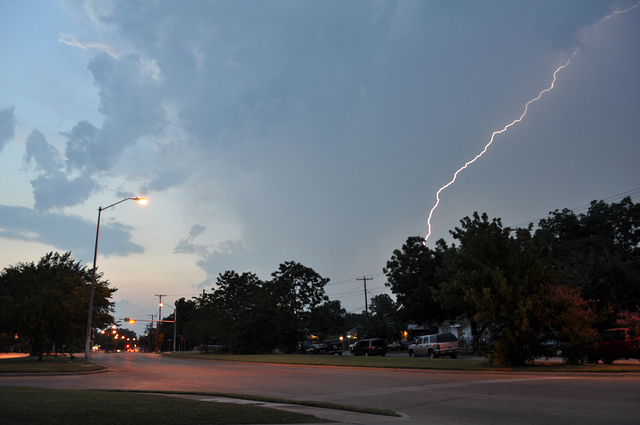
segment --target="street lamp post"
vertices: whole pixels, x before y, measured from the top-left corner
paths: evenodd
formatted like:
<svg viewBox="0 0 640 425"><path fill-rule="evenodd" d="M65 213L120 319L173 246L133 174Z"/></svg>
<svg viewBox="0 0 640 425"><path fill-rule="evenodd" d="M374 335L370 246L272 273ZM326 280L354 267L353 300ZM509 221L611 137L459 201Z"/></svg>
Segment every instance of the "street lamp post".
<svg viewBox="0 0 640 425"><path fill-rule="evenodd" d="M175 308L168 305L167 306L173 309L174 311L174 322L173 320L174 326L173 344L173 348L172 350L175 354L176 350L176 344L177 324L177 305ZM166 305L163 303L160 303L159 306L162 307Z"/></svg>
<svg viewBox="0 0 640 425"><path fill-rule="evenodd" d="M146 198L134 197L129 197L103 208L99 206L99 210L97 222L96 238L92 274L92 281L90 289L89 304L87 325L85 345L84 366L89 366L89 361L90 341L91 335L91 327L93 308L94 289L96 277L96 267L98 247L101 213L102 211L112 207L128 200L133 200L141 204L145 204L148 200Z"/></svg>
<svg viewBox="0 0 640 425"><path fill-rule="evenodd" d="M117 330L117 326L114 323L111 328L107 328L106 330L101 331L101 333L105 334L105 345L104 352L107 353L108 345L108 334L110 329L113 329L113 331L112 331L114 334L117 333L116 328Z"/></svg>

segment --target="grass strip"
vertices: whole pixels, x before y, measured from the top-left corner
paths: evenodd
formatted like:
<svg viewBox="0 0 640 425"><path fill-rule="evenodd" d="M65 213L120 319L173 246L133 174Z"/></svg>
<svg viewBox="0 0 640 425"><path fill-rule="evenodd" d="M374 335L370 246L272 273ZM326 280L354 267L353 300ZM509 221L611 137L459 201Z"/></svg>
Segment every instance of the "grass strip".
<svg viewBox="0 0 640 425"><path fill-rule="evenodd" d="M38 361L38 356L28 356L24 357L0 358L0 373L74 373L91 372L106 369L102 366L93 364L84 367L82 358L77 357L73 360L66 356L44 356L42 362Z"/></svg>
<svg viewBox="0 0 640 425"><path fill-rule="evenodd" d="M419 358L387 356L379 356L371 357L344 355L340 356L316 355L284 354L233 355L225 354L203 354L191 352L165 353L165 356L216 361L228 361L299 365L327 366L336 367L362 367L392 369L406 369L452 371L479 371L492 372L496 371L558 373L640 373L640 361L636 364L590 364L570 365L557 362L548 362L540 361L520 367L506 368L489 365L485 360L479 359Z"/></svg>
<svg viewBox="0 0 640 425"><path fill-rule="evenodd" d="M135 423L141 425L170 425L179 423L198 424L280 424L325 423L332 422L309 415L265 407L227 403L204 402L190 399L161 397L149 394L95 390L57 390L21 387L0 387L0 403L3 407L2 412L2 422L19 425L48 423L52 425L76 423L89 423L93 425L108 425L116 423Z"/></svg>

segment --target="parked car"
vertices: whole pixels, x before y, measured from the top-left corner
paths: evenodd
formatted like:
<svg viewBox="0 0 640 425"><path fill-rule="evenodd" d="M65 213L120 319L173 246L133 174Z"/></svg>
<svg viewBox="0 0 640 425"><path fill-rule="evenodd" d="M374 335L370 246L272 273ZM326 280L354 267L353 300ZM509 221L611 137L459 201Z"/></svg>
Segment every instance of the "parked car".
<svg viewBox="0 0 640 425"><path fill-rule="evenodd" d="M543 347L545 357L549 358L558 356L562 356L562 344L554 340L550 339L542 342L542 349Z"/></svg>
<svg viewBox="0 0 640 425"><path fill-rule="evenodd" d="M343 349L342 341L338 340L325 340L320 343L318 348L319 354L327 354L331 355L335 354L342 355Z"/></svg>
<svg viewBox="0 0 640 425"><path fill-rule="evenodd" d="M318 343L314 344L311 344L306 350L306 354L319 354L320 352L320 344Z"/></svg>
<svg viewBox="0 0 640 425"><path fill-rule="evenodd" d="M299 352L301 354L306 354L308 349L313 345L310 341L305 340L298 343L297 348L297 352Z"/></svg>
<svg viewBox="0 0 640 425"><path fill-rule="evenodd" d="M362 355L367 356L371 356L378 355L385 356L387 352L387 345L383 339L377 338L369 339L357 341L351 350L352 355L357 356Z"/></svg>
<svg viewBox="0 0 640 425"><path fill-rule="evenodd" d="M457 358L459 350L459 345L457 337L450 333L443 333L439 334L420 336L409 346L409 356L412 357L424 356L434 358L446 355L453 359Z"/></svg>
<svg viewBox="0 0 640 425"><path fill-rule="evenodd" d="M399 351L408 349L410 343L406 341L395 341L387 345L388 351Z"/></svg>
<svg viewBox="0 0 640 425"><path fill-rule="evenodd" d="M615 359L640 359L640 336L633 336L628 328L612 328L604 331L600 334L596 343L595 352L594 356L591 360L596 364L600 359L606 364L612 364Z"/></svg>

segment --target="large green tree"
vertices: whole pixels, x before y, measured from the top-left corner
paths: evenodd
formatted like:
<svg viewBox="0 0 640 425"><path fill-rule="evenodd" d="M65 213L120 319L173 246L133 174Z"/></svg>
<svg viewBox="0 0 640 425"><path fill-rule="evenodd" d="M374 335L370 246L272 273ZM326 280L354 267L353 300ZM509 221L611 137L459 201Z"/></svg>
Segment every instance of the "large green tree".
<svg viewBox="0 0 640 425"><path fill-rule="evenodd" d="M490 220L486 214L474 213L473 218L465 217L451 234L460 243L447 253L445 265L448 270L446 281L441 284L436 296L446 307L456 309L472 321L474 334L474 348L494 363L506 366L521 365L541 356L543 352L541 335L552 334L558 339L571 344L571 355L574 360L586 347L584 343L592 336L589 326L592 322L588 311L578 309L580 298L572 298L575 294L566 292L559 282L558 275L539 240L532 238L530 229L519 229L515 232L502 226L500 218Z"/></svg>
<svg viewBox="0 0 640 425"><path fill-rule="evenodd" d="M216 336L225 342L229 351L235 353L252 353L267 352L274 348L276 342L271 338L273 326L273 316L269 311L269 301L265 296L264 283L254 273L248 272L240 274L234 271L228 271L217 278L217 287L212 294L212 306L216 309L218 314L214 326Z"/></svg>
<svg viewBox="0 0 640 425"><path fill-rule="evenodd" d="M600 314L603 327L612 325L618 313L633 310L640 304L640 204L634 204L628 196L618 203L608 204L602 201L592 201L586 213L577 214L567 209L551 212L549 218L541 220L535 236L543 241L553 257L555 265L562 274L562 281L581 290L583 297L593 302Z"/></svg>
<svg viewBox="0 0 640 425"><path fill-rule="evenodd" d="M436 244L436 248L432 250L425 246L423 237L414 236L409 237L401 249L395 249L392 256L383 269L387 279L386 286L388 286L396 297L396 305L400 320L411 321L419 323L435 321L441 321L447 317L441 303L434 301L434 292L443 280L442 267L444 256L448 248L444 240L439 240Z"/></svg>
<svg viewBox="0 0 640 425"><path fill-rule="evenodd" d="M323 277L311 268L304 266L299 263L290 261L280 264L278 271L272 272L272 280L266 283L265 287L275 309L276 325L275 329L283 349L292 353L296 348L298 343L304 339L306 330L309 326L309 318L312 310L328 300L324 288L330 279Z"/></svg>
<svg viewBox="0 0 640 425"><path fill-rule="evenodd" d="M50 252L37 262L21 263L5 268L0 274L0 330L10 335L16 334L21 341L28 341L32 355L37 355L41 361L43 353L50 350L55 346L58 351L64 346L67 350L80 347L86 328L89 293L92 277L91 271L72 258L70 252L62 254ZM94 305L92 322L96 328L103 328L115 321L112 316L113 304L110 300L116 288L109 288L109 282L102 279L102 274L97 273L94 295Z"/></svg>

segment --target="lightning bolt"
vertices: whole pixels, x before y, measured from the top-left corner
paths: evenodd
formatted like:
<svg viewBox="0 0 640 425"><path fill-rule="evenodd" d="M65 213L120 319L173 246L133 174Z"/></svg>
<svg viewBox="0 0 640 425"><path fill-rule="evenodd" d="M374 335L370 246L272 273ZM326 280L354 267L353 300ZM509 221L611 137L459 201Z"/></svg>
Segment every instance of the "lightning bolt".
<svg viewBox="0 0 640 425"><path fill-rule="evenodd" d="M430 211L427 222L428 226L428 233L425 238L425 244L432 232L431 220L434 212L440 204L440 194L455 182L459 174L469 166L475 162L486 153L488 149L494 142L496 135L506 132L509 128L522 121L526 115L531 104L537 101L546 93L553 89L557 78L557 74L563 69L567 67L581 48L577 48L565 64L557 68L553 74L553 78L549 87L543 90L534 98L528 101L525 105L523 113L517 118L500 130L494 131L491 136L489 142L485 145L484 149L471 160L467 162L455 172L452 179L438 190L436 194L436 202Z"/></svg>
<svg viewBox="0 0 640 425"><path fill-rule="evenodd" d="M577 48L566 62L554 71L552 81L549 87L543 90L534 98L528 101L525 105L524 110L520 117L514 120L503 128L492 133L490 139L481 152L472 159L466 163L455 172L452 179L438 190L436 194L436 202L429 213L427 223L429 229L424 241L425 245L432 233L432 226L431 221L434 212L440 204L440 194L455 182L459 174L469 166L475 162L485 154L494 141L496 135L506 132L509 128L522 121L526 115L531 104L537 101L546 93L550 92L554 88L557 78L557 74L569 65L581 48ZM598 26L603 22L618 14L624 14L640 6L639 2L625 10L615 11L600 20L594 27Z"/></svg>

